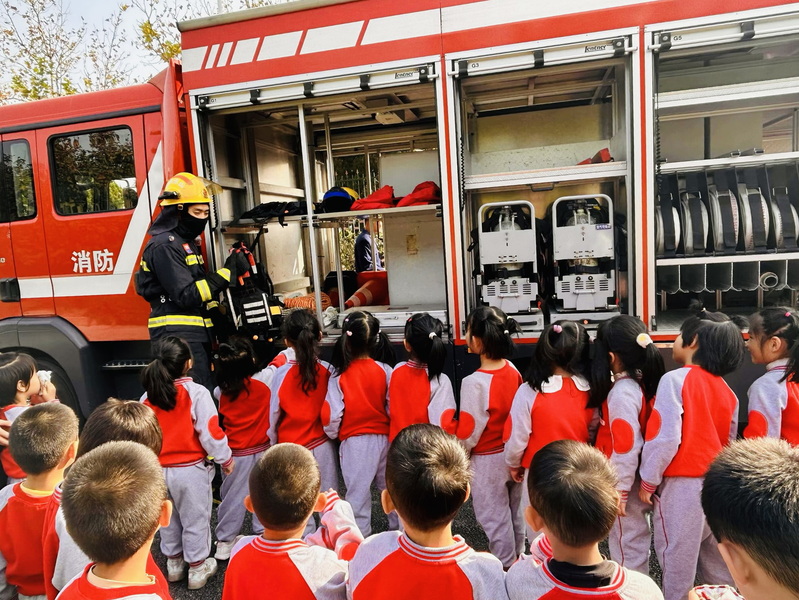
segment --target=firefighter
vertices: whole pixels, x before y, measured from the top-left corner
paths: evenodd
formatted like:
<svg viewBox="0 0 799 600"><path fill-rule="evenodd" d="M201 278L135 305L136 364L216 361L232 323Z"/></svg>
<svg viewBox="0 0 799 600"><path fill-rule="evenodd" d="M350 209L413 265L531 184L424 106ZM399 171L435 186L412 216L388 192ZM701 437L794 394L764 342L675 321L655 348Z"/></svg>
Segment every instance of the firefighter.
<svg viewBox="0 0 799 600"><path fill-rule="evenodd" d="M160 197L162 210L147 232L152 236L144 250L137 278L137 292L152 305L148 326L152 343L168 334L177 336L187 341L193 356L193 365L190 374L194 380L212 390L213 384L210 367L210 347L212 340L212 323L209 311L218 310L217 295L229 286L231 280L243 273L238 253L229 255L223 268L211 273L206 272L197 242L208 222L212 195L221 191L218 185L189 173L179 173L168 181Z"/></svg>

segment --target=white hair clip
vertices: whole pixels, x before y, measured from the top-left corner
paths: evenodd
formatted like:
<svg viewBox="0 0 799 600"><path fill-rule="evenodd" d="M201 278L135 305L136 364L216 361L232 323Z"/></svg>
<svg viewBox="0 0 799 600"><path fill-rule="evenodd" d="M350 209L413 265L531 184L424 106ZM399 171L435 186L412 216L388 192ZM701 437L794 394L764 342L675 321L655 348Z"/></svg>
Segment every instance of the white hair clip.
<svg viewBox="0 0 799 600"><path fill-rule="evenodd" d="M636 343L642 348L647 348L653 341L650 336L646 333L640 333L636 338Z"/></svg>
<svg viewBox="0 0 799 600"><path fill-rule="evenodd" d="M509 335L509 330L506 329L502 332L506 335Z"/></svg>
<svg viewBox="0 0 799 600"><path fill-rule="evenodd" d="M352 336L353 334L351 330L347 330L349 331L346 331L347 336Z"/></svg>
<svg viewBox="0 0 799 600"><path fill-rule="evenodd" d="M435 332L433 331L431 331L428 336L430 340L432 340L436 337L437 337Z"/></svg>

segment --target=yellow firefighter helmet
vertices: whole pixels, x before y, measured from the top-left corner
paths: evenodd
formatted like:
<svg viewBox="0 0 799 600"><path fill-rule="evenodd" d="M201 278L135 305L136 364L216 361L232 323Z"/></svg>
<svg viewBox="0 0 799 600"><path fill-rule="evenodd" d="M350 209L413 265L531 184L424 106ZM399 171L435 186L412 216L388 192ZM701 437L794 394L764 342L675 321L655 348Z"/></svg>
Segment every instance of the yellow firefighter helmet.
<svg viewBox="0 0 799 600"><path fill-rule="evenodd" d="M169 179L159 197L161 207L186 204L210 204L213 200L213 195L221 192L222 188L216 183L190 173L181 172Z"/></svg>

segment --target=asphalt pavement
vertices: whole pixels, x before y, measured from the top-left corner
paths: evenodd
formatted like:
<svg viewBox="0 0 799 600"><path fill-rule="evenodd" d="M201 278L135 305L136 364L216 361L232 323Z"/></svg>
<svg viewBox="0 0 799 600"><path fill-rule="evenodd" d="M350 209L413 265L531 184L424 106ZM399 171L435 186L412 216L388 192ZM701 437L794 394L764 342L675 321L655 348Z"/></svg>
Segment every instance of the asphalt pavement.
<svg viewBox="0 0 799 600"><path fill-rule="evenodd" d="M217 600L221 598L227 561L218 561L219 570L216 575L212 577L203 589L191 591L187 589L187 579L177 583L170 584L170 590L174 600ZM471 499L461 509L453 524L453 533L460 535L474 548L479 551L488 551L487 539L482 529L476 521L472 507ZM372 513L373 532L378 533L387 529L388 523L380 505L377 494L373 492ZM156 562L166 574L166 559L160 551L157 535L153 547L153 554ZM653 552L650 564L651 573L656 582L660 584L661 577L660 570ZM251 520L248 514L242 533L246 535L251 535ZM216 504L215 504L212 517L212 532L216 524ZM604 555L608 557L607 544L602 542L600 549ZM265 597L268 597L268 582L265 582ZM212 556L216 548L212 547Z"/></svg>

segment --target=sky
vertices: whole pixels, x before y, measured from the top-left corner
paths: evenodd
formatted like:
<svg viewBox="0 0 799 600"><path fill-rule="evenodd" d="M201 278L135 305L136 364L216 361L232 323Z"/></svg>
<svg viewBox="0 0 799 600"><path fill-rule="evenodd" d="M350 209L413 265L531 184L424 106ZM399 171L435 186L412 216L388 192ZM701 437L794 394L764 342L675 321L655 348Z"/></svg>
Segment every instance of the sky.
<svg viewBox="0 0 799 600"><path fill-rule="evenodd" d="M137 22L143 18L141 13L131 7L123 15L123 23L127 36L127 43L130 47L130 66L134 68L131 74L136 80L145 80L160 71L163 67L156 59L142 50L136 47L136 35ZM92 26L101 27L104 19L109 17L117 5L126 1L124 0L114 0L102 2L95 0L69 0L65 3L70 19L75 26L79 26L81 17L85 20L90 30ZM197 17L207 15L201 9L202 4L216 6L215 0L207 0L203 3L199 0L182 0L185 4L197 8ZM240 8L242 6L237 0L233 0L233 5Z"/></svg>

